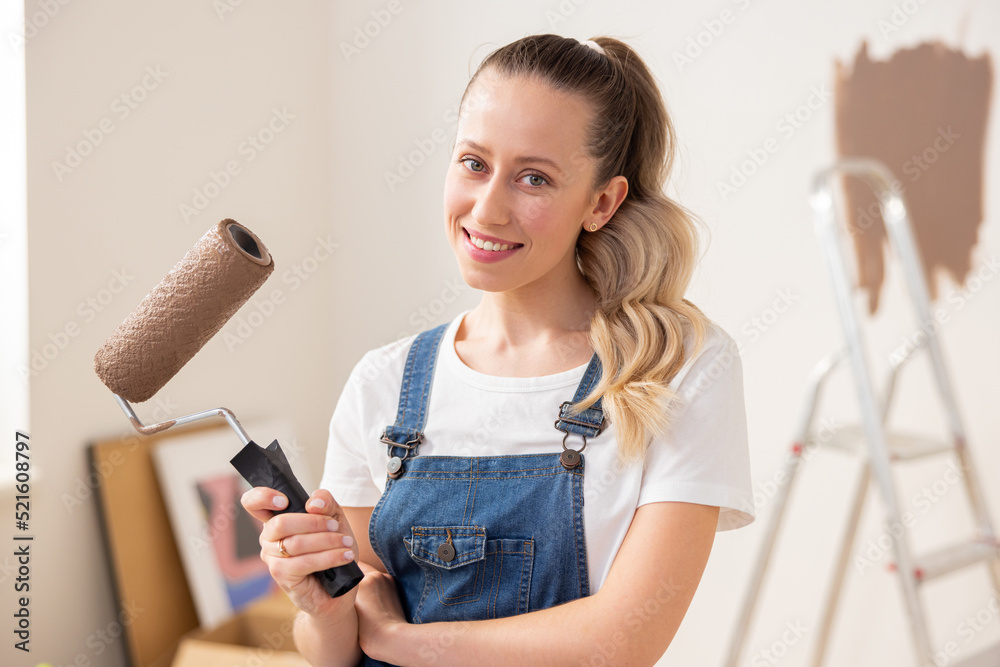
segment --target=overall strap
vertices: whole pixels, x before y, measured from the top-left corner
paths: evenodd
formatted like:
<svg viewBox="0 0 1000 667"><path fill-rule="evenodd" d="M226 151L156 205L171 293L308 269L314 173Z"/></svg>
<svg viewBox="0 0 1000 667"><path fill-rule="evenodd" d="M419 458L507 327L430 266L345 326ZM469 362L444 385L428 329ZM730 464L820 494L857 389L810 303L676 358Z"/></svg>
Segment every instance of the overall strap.
<svg viewBox="0 0 1000 667"><path fill-rule="evenodd" d="M380 440L389 445L389 457L397 457L393 450L397 447L404 449L400 459L405 459L408 455L423 439L423 430L427 414L427 408L440 341L450 323L446 323L418 334L409 349L402 380L397 414L395 424L386 427Z"/></svg>
<svg viewBox="0 0 1000 667"><path fill-rule="evenodd" d="M564 468L571 471L580 467L583 462L581 454L586 447L588 437L593 438L605 430L607 423L603 413L602 398L598 399L591 407L576 415L572 414L569 406L580 401L588 395L601 379L602 367L598 356L595 352L576 391L573 400L564 402L560 406L559 418L555 422L555 428L564 432L560 462ZM567 439L571 433L582 436L582 446L578 449L572 449L567 444Z"/></svg>
<svg viewBox="0 0 1000 667"><path fill-rule="evenodd" d="M600 398L589 408L577 415L573 415L569 408L571 403L577 403L587 396L600 381L602 373L602 366L598 356L595 352L578 387L572 401L563 402L560 406L559 418L555 422L555 428L568 434L572 433L591 438L595 437L605 430L606 424L602 406L602 398Z"/></svg>

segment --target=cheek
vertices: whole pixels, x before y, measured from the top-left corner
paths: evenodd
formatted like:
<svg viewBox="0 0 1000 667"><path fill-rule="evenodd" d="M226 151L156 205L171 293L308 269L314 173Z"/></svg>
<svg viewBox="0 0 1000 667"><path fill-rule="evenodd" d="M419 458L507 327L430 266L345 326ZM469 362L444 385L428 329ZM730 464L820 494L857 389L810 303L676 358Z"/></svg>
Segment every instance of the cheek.
<svg viewBox="0 0 1000 667"><path fill-rule="evenodd" d="M519 198L516 204L516 216L523 226L544 229L553 229L559 226L559 220L563 215L564 211L552 198L541 196Z"/></svg>
<svg viewBox="0 0 1000 667"><path fill-rule="evenodd" d="M472 195L469 187L463 181L450 171L445 181L443 196L443 207L447 218L460 215L468 211L472 206Z"/></svg>

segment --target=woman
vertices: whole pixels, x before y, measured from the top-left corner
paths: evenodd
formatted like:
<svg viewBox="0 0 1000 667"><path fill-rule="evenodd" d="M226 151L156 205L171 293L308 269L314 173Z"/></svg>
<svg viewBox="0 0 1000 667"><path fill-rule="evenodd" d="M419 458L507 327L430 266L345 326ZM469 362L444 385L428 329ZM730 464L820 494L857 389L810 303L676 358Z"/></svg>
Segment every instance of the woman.
<svg viewBox="0 0 1000 667"><path fill-rule="evenodd" d="M270 516L285 500L271 489L248 491L243 505L266 524L261 536L262 558L301 612L294 631L298 647L315 664L469 665L653 664L668 647L696 590L717 532L753 521L741 365L732 339L684 297L697 258L693 217L661 193L675 149L673 130L654 80L636 53L615 39L578 40L543 34L525 38L494 51L481 65L466 88L444 194L445 228L466 283L483 292L481 304L447 324L371 351L356 365L333 414L324 480L306 514ZM358 558L367 574L357 589L331 600L309 573L344 564Z"/></svg>

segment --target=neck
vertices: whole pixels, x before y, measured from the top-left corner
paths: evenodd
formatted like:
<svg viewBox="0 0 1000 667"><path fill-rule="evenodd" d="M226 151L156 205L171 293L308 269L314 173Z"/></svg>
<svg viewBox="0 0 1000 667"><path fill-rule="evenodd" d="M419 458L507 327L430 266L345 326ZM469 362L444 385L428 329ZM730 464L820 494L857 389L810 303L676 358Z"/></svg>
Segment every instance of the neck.
<svg viewBox="0 0 1000 667"><path fill-rule="evenodd" d="M475 339L487 349L502 352L506 350L541 347L565 340L567 336L578 338L582 333L584 340L589 332L591 319L597 304L595 295L574 264L561 275L548 275L545 280L521 286L517 289L503 292L484 292L480 304L467 314L456 340Z"/></svg>

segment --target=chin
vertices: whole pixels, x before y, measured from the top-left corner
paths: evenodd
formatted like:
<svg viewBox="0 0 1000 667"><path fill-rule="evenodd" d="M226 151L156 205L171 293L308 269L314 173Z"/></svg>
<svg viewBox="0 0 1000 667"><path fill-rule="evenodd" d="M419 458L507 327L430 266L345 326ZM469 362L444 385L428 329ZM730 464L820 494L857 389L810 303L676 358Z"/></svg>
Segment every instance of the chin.
<svg viewBox="0 0 1000 667"><path fill-rule="evenodd" d="M470 288L486 292L501 292L509 290L513 287L505 280L496 276L489 276L473 267L466 266L460 263L459 268L463 280Z"/></svg>

